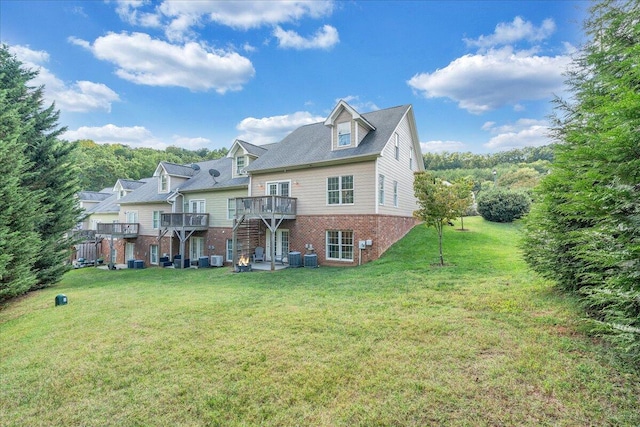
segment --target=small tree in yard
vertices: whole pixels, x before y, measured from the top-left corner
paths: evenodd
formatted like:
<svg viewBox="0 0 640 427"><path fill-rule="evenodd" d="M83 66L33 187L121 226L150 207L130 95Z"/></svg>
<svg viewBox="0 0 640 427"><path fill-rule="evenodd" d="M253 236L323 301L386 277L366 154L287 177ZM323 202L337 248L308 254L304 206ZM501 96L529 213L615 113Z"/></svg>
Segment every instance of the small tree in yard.
<svg viewBox="0 0 640 427"><path fill-rule="evenodd" d="M458 203L457 207L460 212L461 230L464 230L464 216L467 215L472 203L472 191L474 183L470 177L464 177L455 181L454 186L456 190Z"/></svg>
<svg viewBox="0 0 640 427"><path fill-rule="evenodd" d="M460 195L462 184L458 183L451 184L426 172L415 173L414 182L414 192L419 204L420 208L413 213L415 217L425 222L426 226L433 226L438 232L440 265L444 266L442 238L444 226L461 215L464 210L468 207L468 201L462 206ZM470 191L467 191L468 197L470 197Z"/></svg>

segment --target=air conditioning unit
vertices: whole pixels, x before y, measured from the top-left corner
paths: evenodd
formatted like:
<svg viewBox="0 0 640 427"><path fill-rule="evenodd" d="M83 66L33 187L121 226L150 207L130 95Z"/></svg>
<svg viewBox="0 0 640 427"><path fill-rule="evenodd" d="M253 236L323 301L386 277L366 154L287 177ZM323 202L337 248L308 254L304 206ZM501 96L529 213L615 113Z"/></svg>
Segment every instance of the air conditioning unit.
<svg viewBox="0 0 640 427"><path fill-rule="evenodd" d="M222 267L223 265L223 256L219 255L211 255L210 258L210 266L213 267Z"/></svg>

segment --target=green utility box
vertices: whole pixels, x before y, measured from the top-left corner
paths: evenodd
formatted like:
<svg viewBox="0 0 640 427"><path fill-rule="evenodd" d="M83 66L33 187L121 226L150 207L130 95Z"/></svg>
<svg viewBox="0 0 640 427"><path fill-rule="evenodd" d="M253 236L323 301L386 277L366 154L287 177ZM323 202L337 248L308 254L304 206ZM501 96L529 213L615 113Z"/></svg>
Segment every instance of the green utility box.
<svg viewBox="0 0 640 427"><path fill-rule="evenodd" d="M64 305L66 305L68 302L67 296L62 294L60 294L55 297L55 306Z"/></svg>

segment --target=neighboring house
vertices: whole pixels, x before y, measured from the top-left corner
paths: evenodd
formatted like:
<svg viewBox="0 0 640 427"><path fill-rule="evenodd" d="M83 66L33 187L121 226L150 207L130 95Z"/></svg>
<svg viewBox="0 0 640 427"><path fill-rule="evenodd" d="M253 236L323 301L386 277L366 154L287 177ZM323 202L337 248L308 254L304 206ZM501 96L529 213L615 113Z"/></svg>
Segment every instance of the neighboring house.
<svg viewBox="0 0 640 427"><path fill-rule="evenodd" d="M78 205L83 211L80 221L76 226L76 230L85 230L89 229L88 213L97 205L103 201L113 196L112 190L107 188L98 192L94 191L82 191L77 194L77 199Z"/></svg>
<svg viewBox="0 0 640 427"><path fill-rule="evenodd" d="M235 202L235 198L246 196L249 178L245 176L234 177L232 172L234 165L230 157L192 164L188 166L162 162L158 166L153 176L142 186L118 201L120 208L120 223L131 225L130 230L136 229L136 234L125 237L124 253L118 262L134 259L144 260L151 265L158 265L161 257L167 257L171 260L178 255L195 263L202 257L221 255L226 261L228 243L231 239ZM125 234L127 227L120 227L115 233Z"/></svg>
<svg viewBox="0 0 640 427"><path fill-rule="evenodd" d="M414 173L424 170L421 151L412 107L407 105L361 114L345 102L341 100L324 122L300 127L248 164L244 169L251 179L248 199L240 201L248 207L243 215L239 206L237 218L239 223L257 221L261 225L257 239L259 245L267 248L266 253L268 259L286 257L289 251L310 252L309 248L314 248L319 263L334 265L357 265L377 258L416 224L413 213L417 206L413 190ZM265 204L272 203L280 206L289 201L287 209L271 209Z"/></svg>
<svg viewBox="0 0 640 427"><path fill-rule="evenodd" d="M152 177L139 181L118 180L112 192L115 196L101 202L117 211L117 219L107 220L107 213L96 208L91 211L90 221L95 221L98 233L110 242L113 262L123 263L131 259L141 259L152 265L158 264L163 256L173 260L175 254L196 263L199 258L217 255L235 266L240 256L249 258L258 246L265 249L265 260L269 262L286 261L291 251L312 255L320 264L351 266L377 259L416 224L413 213L417 206L413 191L414 173L424 169L412 106L407 105L361 114L341 100L325 121L300 127L278 143L259 146L236 139L225 158L186 165L161 162Z"/></svg>

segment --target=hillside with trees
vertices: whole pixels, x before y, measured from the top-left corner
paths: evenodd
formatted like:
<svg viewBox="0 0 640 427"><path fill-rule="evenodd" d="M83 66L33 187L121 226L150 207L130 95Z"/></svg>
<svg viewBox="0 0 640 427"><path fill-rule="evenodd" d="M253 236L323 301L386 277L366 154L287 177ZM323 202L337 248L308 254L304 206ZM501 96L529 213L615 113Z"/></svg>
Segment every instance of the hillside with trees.
<svg viewBox="0 0 640 427"><path fill-rule="evenodd" d="M84 190L98 191L104 188L112 187L119 178L136 180L147 177L152 176L159 162L164 161L180 164L186 164L219 158L227 154L227 148L212 150L205 148L193 151L173 146L160 150L145 147L135 148L120 144L98 144L90 140L81 140L76 142L78 149L75 154L75 162L79 167L79 175L80 187Z"/></svg>

